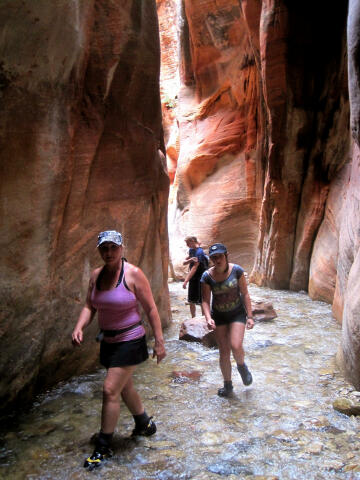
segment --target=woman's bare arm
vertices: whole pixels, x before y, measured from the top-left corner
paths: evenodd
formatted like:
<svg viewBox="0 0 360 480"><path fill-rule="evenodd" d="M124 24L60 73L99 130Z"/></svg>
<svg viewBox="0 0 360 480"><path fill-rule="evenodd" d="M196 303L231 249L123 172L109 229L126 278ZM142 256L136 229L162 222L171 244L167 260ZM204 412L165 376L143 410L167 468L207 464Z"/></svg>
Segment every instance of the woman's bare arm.
<svg viewBox="0 0 360 480"><path fill-rule="evenodd" d="M252 314L252 307L250 295L249 296L246 279L244 274L242 274L238 281L238 286L239 284L240 291L244 300L247 316L246 328L251 330L254 326L254 322Z"/></svg>
<svg viewBox="0 0 360 480"><path fill-rule="evenodd" d="M190 270L186 276L184 281L183 286L184 290L186 288L189 281L195 274L195 273L199 266L199 262L197 258L195 259L197 260L196 262Z"/></svg>
<svg viewBox="0 0 360 480"><path fill-rule="evenodd" d="M89 283L85 304L81 311L74 329L72 335L72 342L74 346L78 346L82 343L83 339L83 329L89 325L93 319L96 311L91 305L91 294L98 275L101 269L96 269L92 274Z"/></svg>
<svg viewBox="0 0 360 480"><path fill-rule="evenodd" d="M211 293L211 289L209 285L205 283L201 283L202 293L202 306L205 318L208 325L211 329L215 329L215 323L213 319L211 318L210 305Z"/></svg>
<svg viewBox="0 0 360 480"><path fill-rule="evenodd" d="M128 286L134 293L141 305L148 319L154 334L155 342L153 357L157 356L157 364L166 356L166 354L160 317L154 300L149 282L147 278L140 268L133 266L127 270L126 277Z"/></svg>

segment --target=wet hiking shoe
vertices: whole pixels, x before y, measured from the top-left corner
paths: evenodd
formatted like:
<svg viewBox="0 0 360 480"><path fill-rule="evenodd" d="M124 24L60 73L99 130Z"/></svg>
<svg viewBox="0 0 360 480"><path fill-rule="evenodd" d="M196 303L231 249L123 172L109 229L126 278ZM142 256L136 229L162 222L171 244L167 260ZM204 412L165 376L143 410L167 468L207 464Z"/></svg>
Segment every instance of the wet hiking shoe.
<svg viewBox="0 0 360 480"><path fill-rule="evenodd" d="M92 455L85 460L84 464L84 468L88 468L89 470L93 470L93 469L98 467L103 464L104 460L105 460L113 456L113 453L110 448L106 447L96 447Z"/></svg>
<svg viewBox="0 0 360 480"><path fill-rule="evenodd" d="M247 386L251 384L253 380L252 377L252 375L248 368L246 364L245 363L242 365L237 364L237 368L240 374L244 385Z"/></svg>
<svg viewBox="0 0 360 480"><path fill-rule="evenodd" d="M141 426L137 426L133 429L132 434L132 436L142 435L143 436L150 436L154 434L157 430L156 425L153 421L152 418L154 417L149 417L148 421L145 425Z"/></svg>
<svg viewBox="0 0 360 480"><path fill-rule="evenodd" d="M218 396L223 397L230 397L232 395L233 391L233 387L232 386L230 387L222 387L218 389Z"/></svg>

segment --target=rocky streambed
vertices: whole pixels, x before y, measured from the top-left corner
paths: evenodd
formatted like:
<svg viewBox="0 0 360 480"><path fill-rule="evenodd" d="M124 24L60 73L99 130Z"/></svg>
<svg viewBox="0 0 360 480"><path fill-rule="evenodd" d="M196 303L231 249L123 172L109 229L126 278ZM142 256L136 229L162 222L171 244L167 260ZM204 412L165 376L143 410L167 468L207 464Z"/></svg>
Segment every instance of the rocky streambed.
<svg viewBox="0 0 360 480"><path fill-rule="evenodd" d="M154 416L159 431L151 438L130 439L134 421L126 408L122 409L115 438L115 456L99 470L87 473L82 466L84 459L92 450L91 437L98 430L104 370L73 379L34 401L31 411L11 419L1 426L0 447L0 479L81 479L86 478L150 480L191 479L195 480L232 479L360 479L360 417L339 412L334 407L356 402L360 394L344 381L335 364L335 357L341 334L340 327L332 317L329 304L311 301L306 294L249 287L252 298L272 303L278 315L273 321L256 324L254 331L246 333L245 346L254 381L250 387L244 387L233 365L234 396L228 399L218 397L216 391L222 383L217 350L197 343L178 340L180 325L189 315L189 307L185 305L186 292L178 282L170 286L174 323L166 332L167 359L158 366L151 359L137 370L135 380L149 414Z"/></svg>

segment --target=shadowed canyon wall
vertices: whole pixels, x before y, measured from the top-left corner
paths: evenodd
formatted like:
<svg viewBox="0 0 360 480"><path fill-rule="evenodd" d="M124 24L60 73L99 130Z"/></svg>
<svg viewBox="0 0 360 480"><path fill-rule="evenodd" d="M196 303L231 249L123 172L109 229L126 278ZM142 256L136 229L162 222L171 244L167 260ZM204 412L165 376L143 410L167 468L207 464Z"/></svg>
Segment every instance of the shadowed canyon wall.
<svg viewBox="0 0 360 480"><path fill-rule="evenodd" d="M0 49L1 211L1 254L0 401L3 408L16 400L28 399L38 390L70 376L87 371L97 365L98 347L95 341L96 322L87 330L85 344L77 350L71 346L71 333L83 301L91 269L101 264L96 248L97 232L115 227L124 233L125 255L129 261L139 265L149 277L164 326L169 320L167 280L168 256L167 221L167 202L169 181L164 162L164 149L159 88L160 50L155 0L114 2L110 0L42 0L34 1L6 0L0 4L1 37Z"/></svg>
<svg viewBox="0 0 360 480"><path fill-rule="evenodd" d="M340 364L355 386L360 387L360 319L357 289L359 273L359 77L359 7L355 1L337 3L281 0L175 1L157 0L158 12L173 5L179 31L176 37L162 39L162 47L180 50L178 101L165 104L174 112L165 128L169 171L173 171L169 210L172 274L181 277L184 273L182 263L185 253L184 236L197 235L204 247L215 241L222 241L228 245L232 260L244 265L254 283L275 288L308 291L312 298L332 303L334 315L343 326L343 338L338 357ZM163 69L171 74L163 51Z"/></svg>

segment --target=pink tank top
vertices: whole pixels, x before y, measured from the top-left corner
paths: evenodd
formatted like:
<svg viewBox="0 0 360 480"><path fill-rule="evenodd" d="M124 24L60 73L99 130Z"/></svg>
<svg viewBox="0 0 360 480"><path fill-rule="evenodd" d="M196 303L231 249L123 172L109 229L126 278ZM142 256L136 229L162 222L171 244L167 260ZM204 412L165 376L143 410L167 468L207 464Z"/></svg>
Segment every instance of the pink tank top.
<svg viewBox="0 0 360 480"><path fill-rule="evenodd" d="M125 286L124 282L127 265L124 260L124 271L121 281L117 287L110 290L102 291L98 290L95 282L91 295L91 303L98 313L98 321L100 329L105 330L119 330L138 323L141 319L138 307L138 302L134 294ZM146 333L142 324L114 337L105 337L104 342L113 343L136 339L141 337Z"/></svg>

